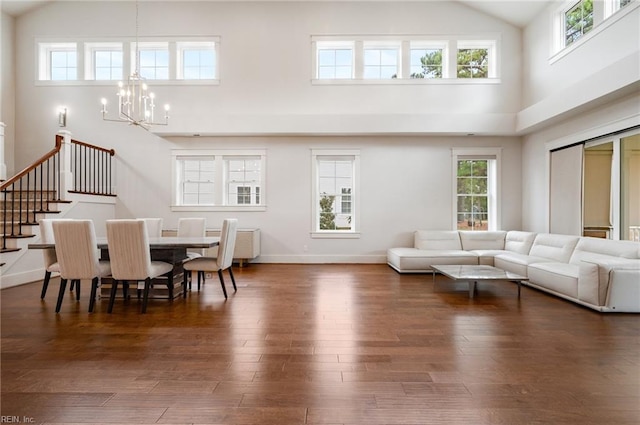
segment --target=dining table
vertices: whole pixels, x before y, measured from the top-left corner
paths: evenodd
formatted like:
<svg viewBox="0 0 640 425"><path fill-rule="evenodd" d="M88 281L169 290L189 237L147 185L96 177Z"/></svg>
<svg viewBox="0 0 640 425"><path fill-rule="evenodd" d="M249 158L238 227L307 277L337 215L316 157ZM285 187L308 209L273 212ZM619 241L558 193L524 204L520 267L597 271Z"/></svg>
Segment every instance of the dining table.
<svg viewBox="0 0 640 425"><path fill-rule="evenodd" d="M188 249L208 249L219 245L220 238L207 236L203 237L184 237L165 236L149 238L150 255L152 261L161 261L169 263L173 265L173 279L174 285L178 286L183 280L183 262L188 258L187 253ZM183 291L174 291L170 287L168 293L158 289L167 286L163 283L162 285L154 285L154 289L150 295L151 298L172 298L181 294ZM108 242L106 237L96 237L97 244L96 248L100 250L100 260L109 260ZM101 296L107 296L111 286L111 278L103 278L101 282ZM29 249L46 249L55 248L55 243L40 243L27 244ZM167 277L154 279L158 284Z"/></svg>

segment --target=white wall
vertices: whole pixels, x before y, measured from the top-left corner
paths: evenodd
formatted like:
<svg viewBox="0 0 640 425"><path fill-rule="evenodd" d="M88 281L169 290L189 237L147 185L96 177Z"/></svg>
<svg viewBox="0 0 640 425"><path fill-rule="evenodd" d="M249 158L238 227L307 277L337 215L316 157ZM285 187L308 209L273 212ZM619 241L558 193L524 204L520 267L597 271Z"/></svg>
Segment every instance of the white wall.
<svg viewBox="0 0 640 425"><path fill-rule="evenodd" d="M370 262L383 260L387 247L412 244L412 232L417 229L450 229L452 221L452 147L483 146L502 147L502 229L520 229L521 204L520 183L521 152L518 138L371 136L336 137L304 136L266 136L262 137L204 137L196 138L176 137L166 141L142 140L118 149L118 202L116 215L121 217L162 216L166 228L176 228L179 215L171 213L169 206L171 198L170 149L199 148L223 149L236 148L258 148L267 150L267 167L266 186L267 210L263 212L229 213L181 213L180 216L206 216L209 228L219 228L224 217L238 216L240 228L261 228L263 261L305 262L324 261ZM354 240L311 239L311 148L337 148L360 149L361 226L362 238ZM147 167L157 162L158 167Z"/></svg>
<svg viewBox="0 0 640 425"><path fill-rule="evenodd" d="M221 37L220 64L221 83L217 86L182 86L152 85L160 103L170 102L172 106L170 126L156 129L165 135L186 134L418 134L513 134L515 118L520 106L520 73L521 37L519 29L454 2L216 2L145 2L140 2L140 36L212 35ZM129 129L122 133L115 124L101 121L99 99L114 94L112 84L53 86L35 84L35 39L129 36L133 39L135 28L134 2L81 2L63 1L44 6L20 18L17 25L18 66L17 85L21 95L16 106L22 147L16 154L16 162L23 164L51 143L56 126L55 113L58 105L63 104L69 109L68 129L75 134L88 134L92 142L113 141L132 134ZM395 35L422 34L441 36L482 35L499 36L502 55L500 65L502 84L425 84L312 85L311 36L333 34ZM31 116L41 120L38 126L33 126Z"/></svg>
<svg viewBox="0 0 640 425"><path fill-rule="evenodd" d="M14 174L14 155L15 133L15 57L14 43L15 41L14 32L14 19L5 13L1 13L0 28L0 122L6 125L4 129L4 164L6 168L7 177Z"/></svg>

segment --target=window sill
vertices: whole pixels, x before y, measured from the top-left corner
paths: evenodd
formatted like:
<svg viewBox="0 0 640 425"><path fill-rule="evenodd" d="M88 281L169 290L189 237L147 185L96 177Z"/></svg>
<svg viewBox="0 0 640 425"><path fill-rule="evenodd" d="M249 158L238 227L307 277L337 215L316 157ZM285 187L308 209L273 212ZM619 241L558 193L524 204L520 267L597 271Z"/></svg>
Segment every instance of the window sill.
<svg viewBox="0 0 640 425"><path fill-rule="evenodd" d="M435 85L466 85L470 84L474 85L481 84L485 84L489 85L496 84L501 84L501 78L476 78L478 79L452 78L424 79L415 78L413 79L391 79L385 80L363 79L312 79L310 84L319 86L328 85Z"/></svg>
<svg viewBox="0 0 640 425"><path fill-rule="evenodd" d="M221 206L207 205L209 206L199 205L171 205L171 211L178 212L248 212L263 212L267 210L267 207L263 205L261 206L257 205L251 206L239 206L235 205Z"/></svg>
<svg viewBox="0 0 640 425"><path fill-rule="evenodd" d="M322 232L311 232L311 238L316 239L360 239L360 232L346 231L324 231Z"/></svg>

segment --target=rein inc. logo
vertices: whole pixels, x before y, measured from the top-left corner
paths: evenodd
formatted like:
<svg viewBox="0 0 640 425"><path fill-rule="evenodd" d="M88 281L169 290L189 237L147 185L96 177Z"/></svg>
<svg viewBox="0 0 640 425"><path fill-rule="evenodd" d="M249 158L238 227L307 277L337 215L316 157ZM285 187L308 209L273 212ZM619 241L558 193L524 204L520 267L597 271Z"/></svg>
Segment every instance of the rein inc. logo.
<svg viewBox="0 0 640 425"><path fill-rule="evenodd" d="M35 419L33 417L25 416L15 416L4 415L0 416L0 423L35 423Z"/></svg>

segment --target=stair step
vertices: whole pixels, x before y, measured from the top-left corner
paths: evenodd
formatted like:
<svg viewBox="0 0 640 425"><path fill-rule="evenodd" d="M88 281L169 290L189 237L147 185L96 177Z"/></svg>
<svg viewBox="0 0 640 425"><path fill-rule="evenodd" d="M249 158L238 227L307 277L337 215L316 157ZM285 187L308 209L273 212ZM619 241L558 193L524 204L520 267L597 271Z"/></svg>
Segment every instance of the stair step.
<svg viewBox="0 0 640 425"><path fill-rule="evenodd" d="M0 253L3 253L16 252L21 250L21 248L7 248L5 249L0 249Z"/></svg>

